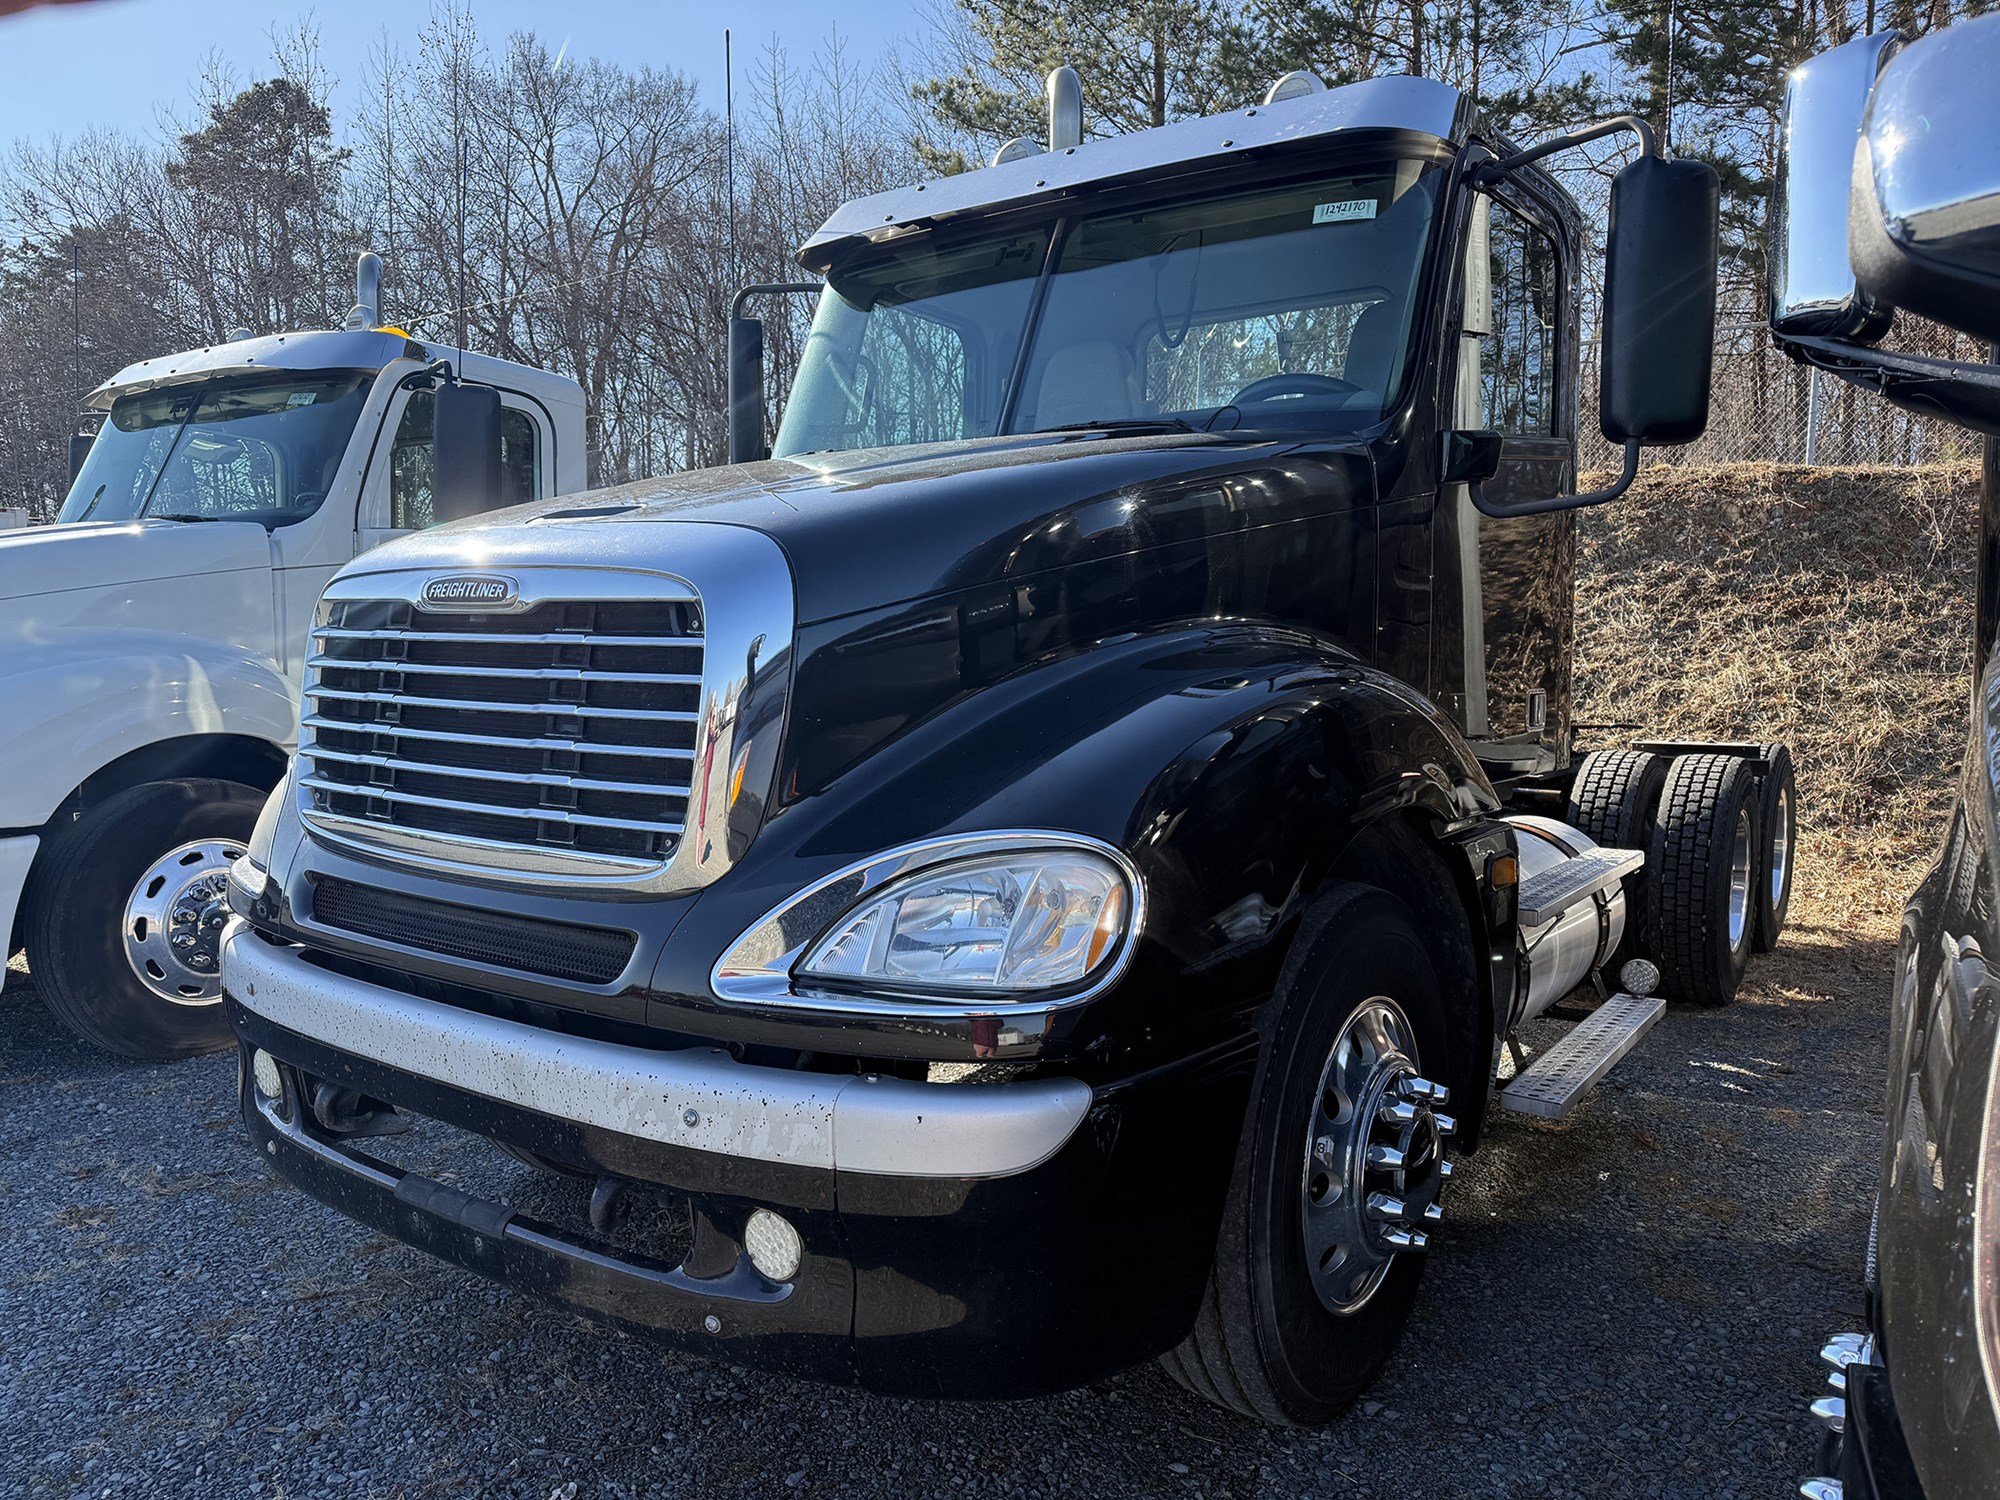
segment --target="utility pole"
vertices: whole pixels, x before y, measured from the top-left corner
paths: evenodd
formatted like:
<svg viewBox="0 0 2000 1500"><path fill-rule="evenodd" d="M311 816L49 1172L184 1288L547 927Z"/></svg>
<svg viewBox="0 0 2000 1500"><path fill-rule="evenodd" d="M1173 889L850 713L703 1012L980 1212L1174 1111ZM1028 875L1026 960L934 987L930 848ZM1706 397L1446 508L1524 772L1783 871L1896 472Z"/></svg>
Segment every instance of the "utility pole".
<svg viewBox="0 0 2000 1500"><path fill-rule="evenodd" d="M741 281L737 256L736 200L734 167L735 143L733 104L733 60L731 31L725 27L725 62L726 188L728 199L727 227L728 241L727 247L731 288Z"/></svg>

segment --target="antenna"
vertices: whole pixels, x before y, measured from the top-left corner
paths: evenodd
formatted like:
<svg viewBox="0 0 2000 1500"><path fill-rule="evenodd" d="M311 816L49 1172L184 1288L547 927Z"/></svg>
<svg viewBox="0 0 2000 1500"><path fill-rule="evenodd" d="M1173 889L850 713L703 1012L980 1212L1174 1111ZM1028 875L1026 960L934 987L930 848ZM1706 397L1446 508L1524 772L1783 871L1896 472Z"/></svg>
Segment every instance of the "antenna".
<svg viewBox="0 0 2000 1500"><path fill-rule="evenodd" d="M76 396L80 400L83 394L80 349L80 244L76 236L76 229L73 225L71 230L72 248L72 332L73 378Z"/></svg>

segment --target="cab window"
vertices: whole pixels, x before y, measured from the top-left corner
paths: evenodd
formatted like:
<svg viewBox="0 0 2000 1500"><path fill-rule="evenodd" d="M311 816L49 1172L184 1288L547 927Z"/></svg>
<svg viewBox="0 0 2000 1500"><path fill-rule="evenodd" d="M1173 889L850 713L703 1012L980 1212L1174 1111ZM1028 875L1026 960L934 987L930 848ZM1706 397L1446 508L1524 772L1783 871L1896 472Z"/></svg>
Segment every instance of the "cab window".
<svg viewBox="0 0 2000 1500"><path fill-rule="evenodd" d="M411 392L391 445L389 457L390 528L400 530L420 530L433 524L433 443L434 399L428 390ZM541 498L539 426L525 410L503 406L501 421L502 455L502 489L492 508L497 509Z"/></svg>

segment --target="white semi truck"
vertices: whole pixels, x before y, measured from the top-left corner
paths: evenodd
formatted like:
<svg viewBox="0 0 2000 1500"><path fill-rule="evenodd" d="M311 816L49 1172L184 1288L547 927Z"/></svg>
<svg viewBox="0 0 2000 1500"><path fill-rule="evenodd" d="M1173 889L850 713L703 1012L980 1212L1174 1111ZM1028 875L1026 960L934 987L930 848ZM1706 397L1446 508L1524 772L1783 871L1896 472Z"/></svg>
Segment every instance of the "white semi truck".
<svg viewBox="0 0 2000 1500"><path fill-rule="evenodd" d="M574 380L514 362L426 345L378 321L379 260L361 256L356 305L342 329L247 337L132 364L91 393L72 451L73 484L54 525L0 534L0 933L9 956L25 947L38 991L56 1016L88 1040L131 1057L165 1060L226 1045L217 956L226 873L285 766L295 735L313 608L326 581L364 549L443 519L581 489L585 482L584 401Z"/></svg>

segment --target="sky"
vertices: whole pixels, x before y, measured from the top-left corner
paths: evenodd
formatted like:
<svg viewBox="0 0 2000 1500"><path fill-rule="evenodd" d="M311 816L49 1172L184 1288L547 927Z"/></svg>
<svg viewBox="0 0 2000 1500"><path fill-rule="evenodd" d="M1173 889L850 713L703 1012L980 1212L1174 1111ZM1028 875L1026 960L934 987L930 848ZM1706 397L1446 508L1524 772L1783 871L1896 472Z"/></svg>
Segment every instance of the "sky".
<svg viewBox="0 0 2000 1500"><path fill-rule="evenodd" d="M57 133L70 137L100 124L142 135L157 134L162 105L191 115L190 89L212 51L221 53L244 83L268 75L271 28L289 30L309 14L320 33L323 61L336 79L336 114L341 114L359 85L369 52L386 34L409 53L430 11L428 0L330 0L318 5L262 0L96 0L86 4L46 7L0 20L0 147ZM833 8L823 0L729 0L720 6L672 0L620 4L602 0L561 0L536 4L515 0L470 0L482 34L496 40L525 29L574 54L679 70L695 79L706 101L719 111L724 101L723 28L733 30L738 85L774 34L800 61L824 41L836 20L854 62L873 62L921 24L910 0L852 0Z"/></svg>

